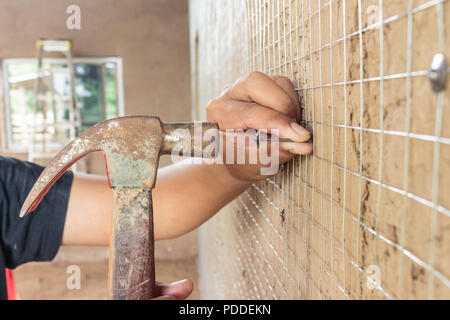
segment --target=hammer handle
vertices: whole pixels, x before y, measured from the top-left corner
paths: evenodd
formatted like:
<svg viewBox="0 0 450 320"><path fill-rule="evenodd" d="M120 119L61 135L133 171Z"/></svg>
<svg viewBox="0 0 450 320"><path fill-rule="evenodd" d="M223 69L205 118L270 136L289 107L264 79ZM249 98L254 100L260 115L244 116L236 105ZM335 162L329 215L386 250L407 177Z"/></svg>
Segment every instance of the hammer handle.
<svg viewBox="0 0 450 320"><path fill-rule="evenodd" d="M182 122L178 123L163 123L163 130L165 135L165 139L160 151L163 154L170 154L178 144L177 137L181 138L181 142L184 147L191 152L191 157L202 158L212 158L216 157L219 145L220 137L218 124L210 122L187 122L185 123Z"/></svg>
<svg viewBox="0 0 450 320"><path fill-rule="evenodd" d="M111 241L110 240L109 275L108 284L109 298L115 300L147 300L155 297L154 241L152 200L150 190L136 189L114 188L114 206Z"/></svg>

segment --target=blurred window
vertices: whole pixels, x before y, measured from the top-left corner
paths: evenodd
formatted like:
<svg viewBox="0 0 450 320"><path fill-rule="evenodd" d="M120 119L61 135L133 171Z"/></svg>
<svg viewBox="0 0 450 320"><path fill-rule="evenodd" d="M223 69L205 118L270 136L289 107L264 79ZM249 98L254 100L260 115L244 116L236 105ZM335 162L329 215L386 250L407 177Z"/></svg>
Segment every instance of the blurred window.
<svg viewBox="0 0 450 320"><path fill-rule="evenodd" d="M74 63L76 100L81 118L83 131L101 121L123 115L122 63L121 58L75 58ZM5 99L7 148L14 150L27 149L30 137L30 131L34 118L37 126L42 125L49 116L43 112L54 112L51 110L59 110L56 105L58 101L53 99L54 106L46 110L38 109L35 116L33 112L33 106L35 102L35 83L37 75L37 59L4 59L3 64L3 72ZM55 94L65 97L70 91L69 73L62 71L65 66L64 59L43 59L43 70L52 68L52 72L44 73L44 83L52 87ZM50 114L55 121L68 120L68 112L63 112L59 114ZM61 72L58 72L58 64L61 68ZM52 101L52 97L48 96L49 101Z"/></svg>

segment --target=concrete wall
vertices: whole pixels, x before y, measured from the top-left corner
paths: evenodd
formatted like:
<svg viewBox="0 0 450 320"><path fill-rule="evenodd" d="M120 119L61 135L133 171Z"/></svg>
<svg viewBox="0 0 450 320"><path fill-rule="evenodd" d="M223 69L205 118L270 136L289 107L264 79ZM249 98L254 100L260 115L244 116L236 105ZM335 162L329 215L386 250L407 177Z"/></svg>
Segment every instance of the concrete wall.
<svg viewBox="0 0 450 320"><path fill-rule="evenodd" d="M193 74L193 115L204 120L206 103L221 93L224 87L251 70L290 77L297 89L303 108L303 124L314 132L314 153L310 156L297 157L285 165L276 176L255 184L219 214L207 222L200 232L199 263L203 297L234 299L391 299L450 298L450 196L450 125L450 87L438 94L434 93L426 76L433 55L440 51L450 56L450 1L365 0L303 1L228 0L224 1L190 0L191 57ZM384 23L377 25L377 12Z"/></svg>

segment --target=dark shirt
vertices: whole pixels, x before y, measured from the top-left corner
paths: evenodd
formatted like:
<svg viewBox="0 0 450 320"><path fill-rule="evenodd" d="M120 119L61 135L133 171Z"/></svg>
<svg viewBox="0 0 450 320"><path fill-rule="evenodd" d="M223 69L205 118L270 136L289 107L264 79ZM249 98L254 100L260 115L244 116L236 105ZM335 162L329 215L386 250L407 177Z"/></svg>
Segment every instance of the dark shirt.
<svg viewBox="0 0 450 320"><path fill-rule="evenodd" d="M19 211L27 195L43 169L38 165L0 156L0 299L7 299L5 268L13 269L22 264L33 261L51 261L57 253L61 243L69 197L73 176L72 172L66 172L49 191L35 211L29 214L24 218L19 218Z"/></svg>

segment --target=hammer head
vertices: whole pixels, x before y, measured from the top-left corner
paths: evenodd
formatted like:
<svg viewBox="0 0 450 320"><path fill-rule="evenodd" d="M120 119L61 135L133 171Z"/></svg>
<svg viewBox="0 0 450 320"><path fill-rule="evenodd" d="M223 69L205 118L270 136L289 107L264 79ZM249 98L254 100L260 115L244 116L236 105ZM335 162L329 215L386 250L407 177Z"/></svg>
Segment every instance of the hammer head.
<svg viewBox="0 0 450 320"><path fill-rule="evenodd" d="M196 123L164 124L156 117L138 116L132 116L113 119L102 122L89 129L71 142L55 156L50 165L42 172L26 199L20 212L21 217L34 210L51 187L70 166L88 154L95 151L104 151L109 183L112 188L118 187L150 190L154 188L160 154L168 154L181 143L186 143L186 137L192 138L189 134L195 132L194 128L200 126L201 130L212 129L216 130L215 144L219 141L217 124L211 123L200 124ZM192 149L194 156L203 156L202 149L208 145L202 140L200 144L188 141ZM185 130L186 135L179 134L178 129ZM214 152L209 155L215 156Z"/></svg>

